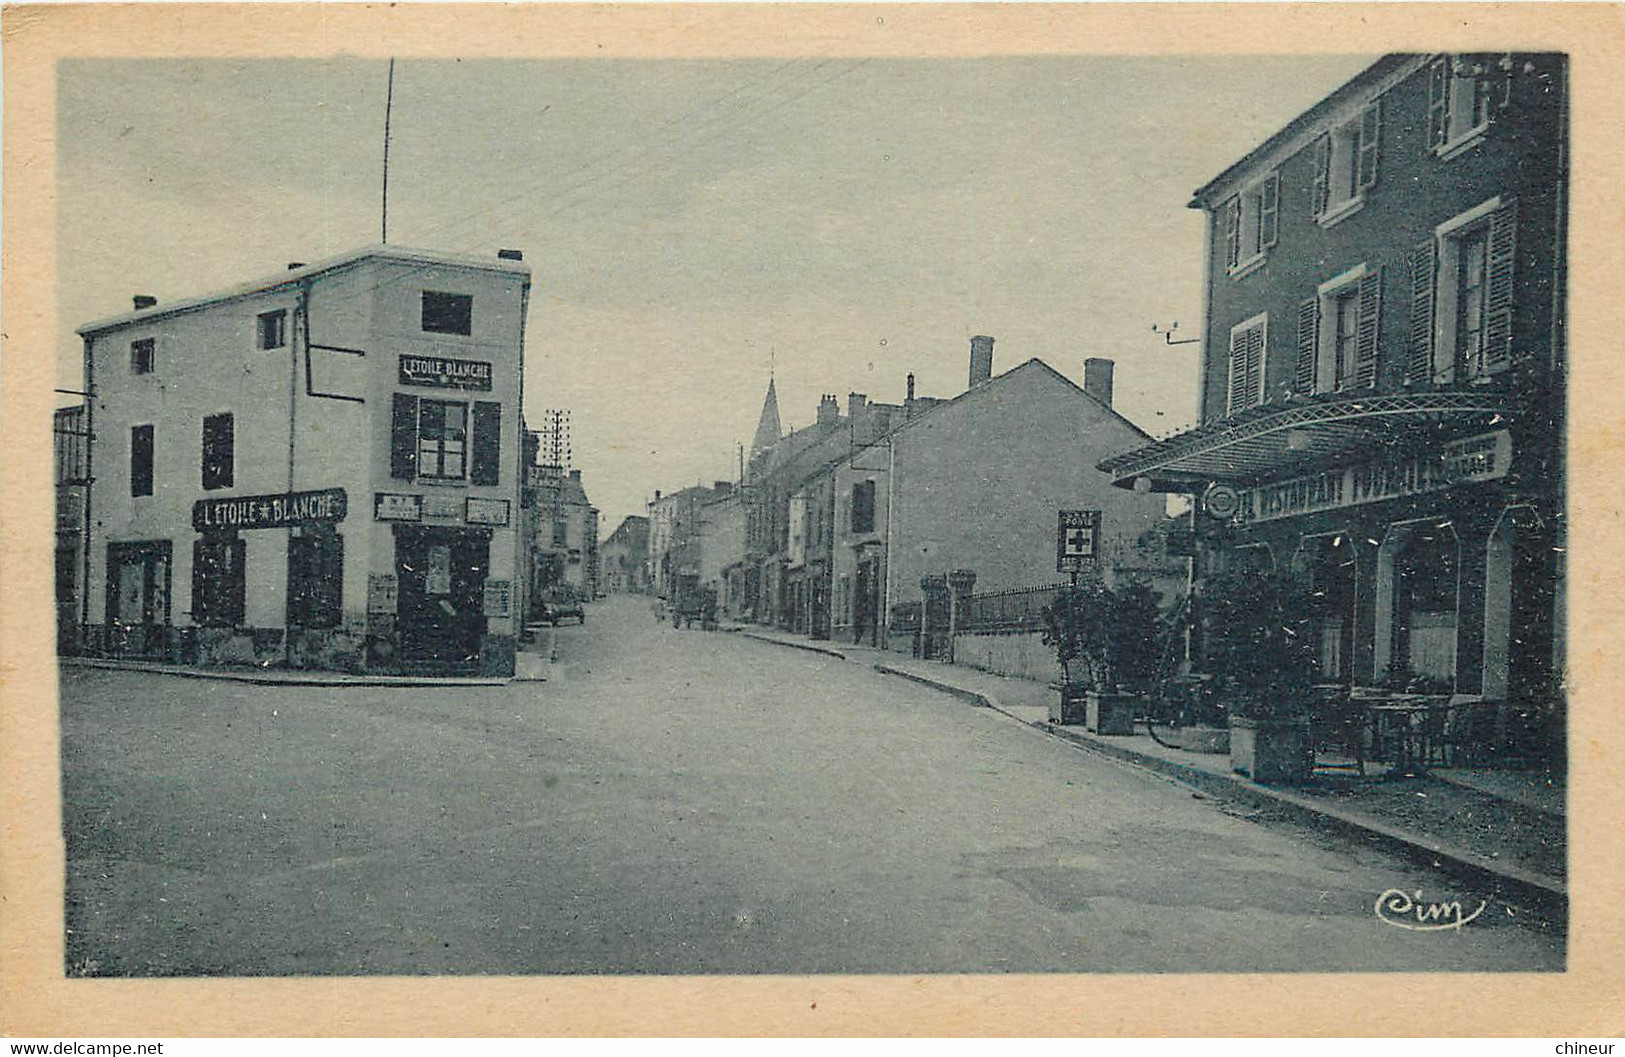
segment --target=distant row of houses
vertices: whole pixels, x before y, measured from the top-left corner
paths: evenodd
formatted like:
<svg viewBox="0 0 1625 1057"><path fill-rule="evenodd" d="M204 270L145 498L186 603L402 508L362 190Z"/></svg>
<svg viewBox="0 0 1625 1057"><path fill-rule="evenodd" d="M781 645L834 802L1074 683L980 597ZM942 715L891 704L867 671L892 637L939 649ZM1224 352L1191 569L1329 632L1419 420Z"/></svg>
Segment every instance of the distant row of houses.
<svg viewBox="0 0 1625 1057"><path fill-rule="evenodd" d="M1032 630L1022 605L959 603L1054 583L1057 517L1068 508L1100 512L1102 563L1168 586L1169 557L1188 554L1195 583L1226 569L1290 569L1312 582L1321 673L1326 682L1416 686L1512 704L1548 747L1561 744L1564 641L1567 141L1567 63L1559 54L1387 55L1319 102L1198 190L1189 204L1207 218L1199 425L1155 442L1112 410L1110 362L1089 360L1080 383L1036 358L993 376L991 338L971 339L969 388L949 401L907 395L900 405L825 397L813 424L782 437L771 383L744 480L660 498L652 509L648 553L657 591L677 568L697 570L735 617L826 638L942 652L955 646L938 628L1004 612L1003 626ZM1177 529L1163 522L1165 493L1189 500ZM982 645L978 663L1008 663Z"/></svg>

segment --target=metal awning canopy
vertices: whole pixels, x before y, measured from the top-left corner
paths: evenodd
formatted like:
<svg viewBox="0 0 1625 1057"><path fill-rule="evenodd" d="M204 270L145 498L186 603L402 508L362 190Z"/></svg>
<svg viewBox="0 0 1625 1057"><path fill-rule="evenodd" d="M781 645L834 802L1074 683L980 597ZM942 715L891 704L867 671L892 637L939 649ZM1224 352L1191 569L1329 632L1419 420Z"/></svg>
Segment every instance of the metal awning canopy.
<svg viewBox="0 0 1625 1057"><path fill-rule="evenodd" d="M1504 425L1513 411L1509 394L1497 388L1334 397L1258 407L1101 461L1097 468L1113 476L1115 486L1129 488L1139 479L1149 480L1153 491L1184 491L1211 481L1244 484L1335 461L1342 456L1415 441L1419 436Z"/></svg>

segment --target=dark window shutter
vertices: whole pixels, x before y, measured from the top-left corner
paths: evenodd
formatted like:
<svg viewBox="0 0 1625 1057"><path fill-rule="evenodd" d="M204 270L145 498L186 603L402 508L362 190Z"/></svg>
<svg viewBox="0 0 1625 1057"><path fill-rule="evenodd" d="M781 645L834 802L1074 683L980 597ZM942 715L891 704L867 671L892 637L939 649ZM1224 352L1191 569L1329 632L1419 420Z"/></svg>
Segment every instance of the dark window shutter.
<svg viewBox="0 0 1625 1057"><path fill-rule="evenodd" d="M1429 148L1436 148L1447 142L1449 127L1449 106L1451 71L1449 57L1443 57L1433 61L1429 71L1429 111L1428 144Z"/></svg>
<svg viewBox="0 0 1625 1057"><path fill-rule="evenodd" d="M1294 392L1299 395L1309 395L1316 391L1318 361L1320 300L1317 296L1305 300L1300 305L1298 320L1298 357L1295 370L1293 386Z"/></svg>
<svg viewBox="0 0 1625 1057"><path fill-rule="evenodd" d="M1434 331L1435 240L1430 237L1418 245L1412 252L1410 258L1412 302L1407 355L1406 376L1411 385L1425 385L1433 380Z"/></svg>
<svg viewBox="0 0 1625 1057"><path fill-rule="evenodd" d="M1260 248L1268 248L1276 245L1279 207L1279 173L1275 172L1267 177L1260 189Z"/></svg>
<svg viewBox="0 0 1625 1057"><path fill-rule="evenodd" d="M470 479L475 485L497 485L500 478L501 405L493 402L476 402L473 407Z"/></svg>
<svg viewBox="0 0 1625 1057"><path fill-rule="evenodd" d="M343 536L336 534L315 536L314 551L318 559L313 565L315 581L312 585L312 610L309 621L314 627L329 628L339 625L342 610L343 570Z"/></svg>
<svg viewBox="0 0 1625 1057"><path fill-rule="evenodd" d="M1245 372L1247 332L1239 330L1232 333L1228 369L1227 394L1227 413L1232 413L1244 408L1243 397L1245 390Z"/></svg>
<svg viewBox="0 0 1625 1057"><path fill-rule="evenodd" d="M202 539L194 540L192 550L191 611L194 622L200 625L208 625L213 615L209 587L211 581L206 566L212 564L210 552L212 548Z"/></svg>
<svg viewBox="0 0 1625 1057"><path fill-rule="evenodd" d="M1510 364L1512 353L1512 317L1514 296L1516 201L1504 204L1492 214L1488 250L1484 366L1489 372L1503 369Z"/></svg>
<svg viewBox="0 0 1625 1057"><path fill-rule="evenodd" d="M130 483L132 496L148 496L153 495L155 446L153 424L131 427Z"/></svg>
<svg viewBox="0 0 1625 1057"><path fill-rule="evenodd" d="M1356 338L1355 386L1361 388L1374 388L1377 382L1381 280L1382 272L1380 268L1359 278L1359 297Z"/></svg>
<svg viewBox="0 0 1625 1057"><path fill-rule="evenodd" d="M393 413L391 431L391 478L410 480L416 476L418 397L409 394L395 393L393 399Z"/></svg>
<svg viewBox="0 0 1625 1057"><path fill-rule="evenodd" d="M1314 178L1312 201L1312 214L1318 218L1325 213L1329 198L1331 145L1329 135L1322 135L1315 141Z"/></svg>
<svg viewBox="0 0 1625 1057"><path fill-rule="evenodd" d="M1265 326L1259 325L1248 330L1247 351L1247 387L1245 401L1249 407L1263 403L1262 393L1264 380L1263 376L1265 347Z"/></svg>
<svg viewBox="0 0 1625 1057"><path fill-rule="evenodd" d="M1224 222L1224 232L1226 251L1226 266L1233 269L1240 261L1240 197L1231 199L1223 206Z"/></svg>
<svg viewBox="0 0 1625 1057"><path fill-rule="evenodd" d="M1361 114L1358 153L1357 187L1363 191L1376 185L1380 150L1381 122L1381 104L1378 100L1366 108Z"/></svg>
<svg viewBox="0 0 1625 1057"><path fill-rule="evenodd" d="M225 604L229 622L234 626L239 626L244 622L246 585L246 540L239 535L229 543L230 571L224 582L228 593Z"/></svg>

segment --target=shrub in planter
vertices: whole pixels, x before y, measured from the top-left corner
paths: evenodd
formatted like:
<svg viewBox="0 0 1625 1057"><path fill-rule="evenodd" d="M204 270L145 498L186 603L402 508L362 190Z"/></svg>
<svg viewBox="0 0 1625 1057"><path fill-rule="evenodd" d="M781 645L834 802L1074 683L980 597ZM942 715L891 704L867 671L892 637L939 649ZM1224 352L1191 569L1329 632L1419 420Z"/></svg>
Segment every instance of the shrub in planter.
<svg viewBox="0 0 1625 1057"><path fill-rule="evenodd" d="M1051 705L1051 722L1067 724L1083 723L1096 734L1131 735L1139 698L1122 690L1121 678L1126 675L1143 683L1154 670L1158 613L1155 593L1139 584L1119 594L1109 590L1097 579L1092 579L1058 590L1054 602L1044 610L1043 643L1053 647L1064 678L1058 702Z"/></svg>
<svg viewBox="0 0 1625 1057"><path fill-rule="evenodd" d="M1226 705L1230 718L1232 768L1257 781L1281 783L1306 782L1312 770L1313 759L1309 733L1309 694L1318 668L1307 587L1290 575L1250 571L1209 576L1199 583L1204 664L1212 675L1216 693Z"/></svg>

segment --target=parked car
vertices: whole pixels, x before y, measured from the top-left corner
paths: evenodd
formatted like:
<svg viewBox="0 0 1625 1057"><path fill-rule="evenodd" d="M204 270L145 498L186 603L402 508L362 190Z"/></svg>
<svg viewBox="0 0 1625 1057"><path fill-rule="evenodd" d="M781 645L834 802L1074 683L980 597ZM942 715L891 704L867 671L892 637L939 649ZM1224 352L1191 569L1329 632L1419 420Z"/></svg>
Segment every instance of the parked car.
<svg viewBox="0 0 1625 1057"><path fill-rule="evenodd" d="M563 619L574 619L580 624L585 624L585 614L583 604L578 600L561 598L542 601L541 619L556 627Z"/></svg>

